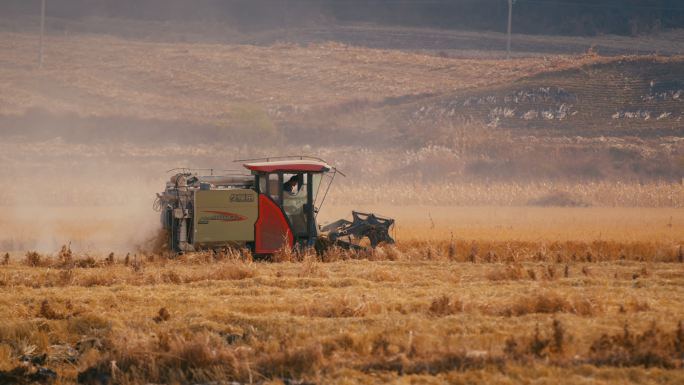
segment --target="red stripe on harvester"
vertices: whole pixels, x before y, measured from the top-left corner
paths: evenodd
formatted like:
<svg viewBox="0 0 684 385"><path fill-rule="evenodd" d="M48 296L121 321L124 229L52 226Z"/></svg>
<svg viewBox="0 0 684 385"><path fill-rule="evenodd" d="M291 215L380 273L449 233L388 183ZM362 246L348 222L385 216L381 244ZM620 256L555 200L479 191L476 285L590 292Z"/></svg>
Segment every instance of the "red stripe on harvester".
<svg viewBox="0 0 684 385"><path fill-rule="evenodd" d="M284 247L291 248L294 242L293 234L285 217L282 211L273 201L263 194L259 194L259 215L255 227L255 253L260 254L272 254Z"/></svg>

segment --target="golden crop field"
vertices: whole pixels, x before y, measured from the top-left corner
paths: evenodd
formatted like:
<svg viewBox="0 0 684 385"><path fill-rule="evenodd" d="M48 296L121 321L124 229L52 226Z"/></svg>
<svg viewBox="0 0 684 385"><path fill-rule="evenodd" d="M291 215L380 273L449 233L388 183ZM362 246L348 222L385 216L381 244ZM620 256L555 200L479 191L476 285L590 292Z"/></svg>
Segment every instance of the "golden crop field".
<svg viewBox="0 0 684 385"><path fill-rule="evenodd" d="M324 254L281 252L270 261L254 260L248 252L233 251L192 254L174 258L148 250L125 254L72 252L67 245L52 253L8 253L0 267L1 308L5 309L0 317L0 370L21 379L42 375L31 365L16 366L17 361L28 360L55 370L58 384L80 383L273 383L370 384L393 383L526 383L675 384L683 381L684 309L679 298L684 284L683 218L681 210L638 209L458 208L427 209L382 207L398 215L397 243L366 254L333 250ZM347 208L335 207L327 214L334 216Z"/></svg>

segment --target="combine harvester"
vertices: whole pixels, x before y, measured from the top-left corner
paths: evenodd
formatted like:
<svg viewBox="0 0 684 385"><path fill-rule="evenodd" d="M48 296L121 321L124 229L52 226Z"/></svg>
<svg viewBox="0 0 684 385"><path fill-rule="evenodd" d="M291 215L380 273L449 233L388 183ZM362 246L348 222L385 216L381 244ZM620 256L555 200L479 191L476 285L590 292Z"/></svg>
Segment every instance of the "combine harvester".
<svg viewBox="0 0 684 385"><path fill-rule="evenodd" d="M348 249L364 249L366 244L375 248L379 243L394 243L389 232L395 220L368 213L352 212L353 221L341 219L323 227L318 226L316 219L320 208L336 175L342 173L322 160L309 157L285 157L250 160L240 160L251 174L235 172L224 175L214 175L213 170L174 169L168 172L176 172L167 183L165 191L157 195L154 208L161 213L161 223L169 235L168 246L171 251L180 253L228 247L247 248L257 255L269 255L285 249L299 249L314 247L319 252L333 244ZM324 193L319 195L325 178L327 182ZM209 171L210 175L199 175L198 171Z"/></svg>

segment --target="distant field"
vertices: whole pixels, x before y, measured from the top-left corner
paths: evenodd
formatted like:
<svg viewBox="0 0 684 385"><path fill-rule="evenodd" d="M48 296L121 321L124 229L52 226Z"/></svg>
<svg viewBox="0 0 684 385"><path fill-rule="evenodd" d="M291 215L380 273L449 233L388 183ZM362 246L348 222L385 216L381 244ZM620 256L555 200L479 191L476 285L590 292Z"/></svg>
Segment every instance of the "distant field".
<svg viewBox="0 0 684 385"><path fill-rule="evenodd" d="M371 205L341 206L328 207L321 214L321 220L333 220L346 215L353 209L366 210L393 217L397 220L396 236L403 241L433 240L444 241L452 239L460 241L509 241L548 242L563 241L660 242L670 242L674 245L684 241L684 209L658 208L589 208L493 207L396 206L377 204Z"/></svg>
<svg viewBox="0 0 684 385"><path fill-rule="evenodd" d="M592 242L650 242L661 245L670 252L684 242L684 209L660 208L562 208L484 206L474 207L434 206L414 206L379 204L332 205L323 206L318 222L324 223L350 216L352 210L368 211L394 218L398 221L393 233L400 243L437 241L442 243L450 241L458 242L460 247L469 248L469 242L504 244L508 242L526 242L537 247L556 242L576 242L588 244ZM147 241L154 236L159 226L157 213L144 203L137 202L124 206L4 207L0 225L5 229L0 236L0 253L9 252L14 256L20 256L29 250L53 253L63 244L71 243L74 250L87 253L132 252L146 248Z"/></svg>

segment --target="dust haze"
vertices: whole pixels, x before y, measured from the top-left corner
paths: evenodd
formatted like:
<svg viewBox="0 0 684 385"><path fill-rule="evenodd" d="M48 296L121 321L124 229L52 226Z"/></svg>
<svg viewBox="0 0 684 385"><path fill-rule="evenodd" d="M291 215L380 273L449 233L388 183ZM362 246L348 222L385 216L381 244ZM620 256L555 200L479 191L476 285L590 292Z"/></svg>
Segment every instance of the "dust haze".
<svg viewBox="0 0 684 385"><path fill-rule="evenodd" d="M243 2L96 2L48 0L44 66L38 70L38 6L20 0L0 4L0 167L3 173L0 250L53 252L69 242L78 252L133 251L160 228L151 204L170 176L166 171L178 167L221 170L240 170L234 159L298 154L322 157L350 176L333 185L330 205L442 207L478 206L683 207L684 131L684 75L681 12L625 14L617 18L602 10L588 19L581 9L542 13L522 4L516 19L512 58L506 60L506 2L495 1L485 7L471 1L423 6L379 1L353 7L337 1ZM663 8L676 3L661 1Z"/></svg>

